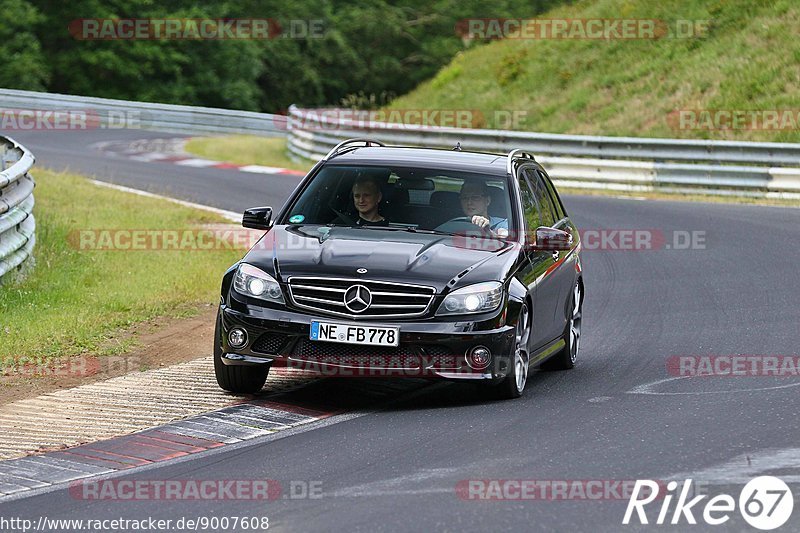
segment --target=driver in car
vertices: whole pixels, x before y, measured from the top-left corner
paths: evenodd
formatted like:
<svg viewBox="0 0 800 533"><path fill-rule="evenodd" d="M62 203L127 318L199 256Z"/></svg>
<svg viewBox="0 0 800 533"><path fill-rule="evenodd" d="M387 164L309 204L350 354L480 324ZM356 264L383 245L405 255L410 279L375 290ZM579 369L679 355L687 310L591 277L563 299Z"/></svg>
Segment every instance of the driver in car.
<svg viewBox="0 0 800 533"><path fill-rule="evenodd" d="M363 226L386 226L388 222L379 212L379 205L382 199L382 195L378 181L374 177L365 176L357 179L352 188L352 192L354 205L359 215L356 225Z"/></svg>
<svg viewBox="0 0 800 533"><path fill-rule="evenodd" d="M465 215L470 218L471 223L486 229L496 236L504 238L508 236L508 219L488 215L488 208L491 202L491 197L489 193L488 187L484 182L476 181L465 181L460 192L460 199L461 207Z"/></svg>

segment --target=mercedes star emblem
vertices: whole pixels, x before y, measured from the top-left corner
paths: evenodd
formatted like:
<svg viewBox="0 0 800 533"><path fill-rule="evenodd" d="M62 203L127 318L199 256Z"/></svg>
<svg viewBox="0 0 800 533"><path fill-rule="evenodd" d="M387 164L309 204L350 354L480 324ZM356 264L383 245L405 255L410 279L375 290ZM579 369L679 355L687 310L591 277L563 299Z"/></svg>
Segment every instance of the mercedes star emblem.
<svg viewBox="0 0 800 533"><path fill-rule="evenodd" d="M372 301L372 295L368 288L362 285L353 285L344 293L344 303L346 308L353 313L360 313L366 310L370 305Z"/></svg>

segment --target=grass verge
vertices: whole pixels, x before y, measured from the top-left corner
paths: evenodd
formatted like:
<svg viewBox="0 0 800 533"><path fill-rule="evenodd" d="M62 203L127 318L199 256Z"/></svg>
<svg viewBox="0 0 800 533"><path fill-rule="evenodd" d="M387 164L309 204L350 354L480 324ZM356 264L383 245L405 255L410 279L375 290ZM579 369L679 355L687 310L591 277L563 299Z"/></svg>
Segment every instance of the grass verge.
<svg viewBox="0 0 800 533"><path fill-rule="evenodd" d="M199 137L190 139L185 146L186 151L198 156L214 160L246 165L253 164L278 167L304 171L308 171L313 163L295 162L287 156L286 138L272 137L260 137L244 135L235 136L209 137Z"/></svg>
<svg viewBox="0 0 800 533"><path fill-rule="evenodd" d="M133 339L117 340L119 331L158 316L165 319L192 316L203 304L216 303L222 272L242 256L242 250L223 249L205 250L109 250L81 249L74 235L82 230L146 229L191 230L202 224L225 223L223 219L213 214L181 206L162 200L147 198L97 186L80 176L39 169L35 174L37 185L35 193L37 226L36 265L28 277L20 283L0 287L0 361L12 364L19 360L43 362L56 358L90 353L99 356L122 353L132 347Z"/></svg>
<svg viewBox="0 0 800 533"><path fill-rule="evenodd" d="M508 112L520 113L522 118L510 127L521 130L594 135L700 138L764 141L800 142L800 128L797 117L797 95L800 90L800 6L793 0L758 1L744 0L666 0L659 2L635 2L628 0L584 0L556 8L541 16L541 20L654 19L664 21L672 33L657 39L642 38L601 40L576 38L504 39L460 53L433 78L390 104L392 110L478 110L473 127L508 128ZM675 110L782 111L778 127L765 127L769 122L745 120L718 124L719 128L707 128L701 114L681 125ZM691 33L678 30L688 22L695 28Z"/></svg>

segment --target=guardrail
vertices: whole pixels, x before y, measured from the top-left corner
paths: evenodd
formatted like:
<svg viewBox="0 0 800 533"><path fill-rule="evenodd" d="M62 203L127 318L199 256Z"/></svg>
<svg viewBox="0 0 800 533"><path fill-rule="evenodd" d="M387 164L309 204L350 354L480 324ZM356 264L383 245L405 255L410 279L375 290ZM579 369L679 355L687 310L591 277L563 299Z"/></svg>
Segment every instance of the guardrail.
<svg viewBox="0 0 800 533"><path fill-rule="evenodd" d="M14 113L17 121L31 123L35 118L26 117L24 113L32 111L47 111L78 118L73 125L76 129L100 128L105 129L137 128L188 134L246 134L264 136L286 136L286 116L237 110L129 101L91 97L6 89L0 89L0 110ZM4 120L4 127L13 120ZM20 129L27 129L26 125L20 125Z"/></svg>
<svg viewBox="0 0 800 533"><path fill-rule="evenodd" d="M32 212L34 205L33 191L34 187L34 180L28 173L35 161L34 156L25 148L11 139L0 137L0 283L6 281L16 269L21 269L32 262L32 252L35 245L35 220Z"/></svg>
<svg viewBox="0 0 800 533"><path fill-rule="evenodd" d="M330 109L304 110L291 105L288 116L201 107L150 103L4 89L0 89L0 110L16 112L21 118L25 111L36 110L67 114L78 113L86 118L86 128L139 128L190 134L247 134L265 136L289 135L288 148L292 155L317 160L337 143L346 138L370 136L393 145L451 148L460 142L465 150L505 153L517 147L533 153L559 185L571 187L635 191L659 191L800 199L800 144L569 135L496 130L451 128L374 122L365 112Z"/></svg>
<svg viewBox="0 0 800 533"><path fill-rule="evenodd" d="M800 144L620 137L583 136L495 130L450 128L405 124L382 123L369 120L367 114L343 110L305 110L292 105L289 110L289 151L296 156L316 160L321 158L337 143L347 138L370 137L392 145L452 148L459 142L464 150L505 153L517 147L533 153L558 185L568 187L636 191L655 191L800 199Z"/></svg>

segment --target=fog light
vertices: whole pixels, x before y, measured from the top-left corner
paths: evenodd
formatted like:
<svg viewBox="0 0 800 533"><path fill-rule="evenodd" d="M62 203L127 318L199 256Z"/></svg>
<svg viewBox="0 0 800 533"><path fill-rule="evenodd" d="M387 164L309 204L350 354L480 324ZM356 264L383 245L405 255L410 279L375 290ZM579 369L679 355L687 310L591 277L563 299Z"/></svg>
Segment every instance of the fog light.
<svg viewBox="0 0 800 533"><path fill-rule="evenodd" d="M228 340L231 347L239 349L244 347L247 343L247 335L246 331L240 328L233 328L228 335Z"/></svg>
<svg viewBox="0 0 800 533"><path fill-rule="evenodd" d="M471 349L466 356L466 361L469 367L476 370L482 370L489 366L491 359L491 353L488 348L482 346L478 346Z"/></svg>

